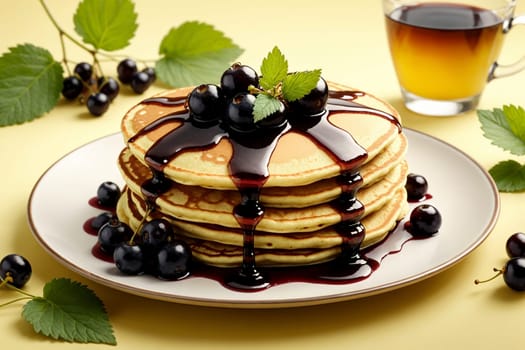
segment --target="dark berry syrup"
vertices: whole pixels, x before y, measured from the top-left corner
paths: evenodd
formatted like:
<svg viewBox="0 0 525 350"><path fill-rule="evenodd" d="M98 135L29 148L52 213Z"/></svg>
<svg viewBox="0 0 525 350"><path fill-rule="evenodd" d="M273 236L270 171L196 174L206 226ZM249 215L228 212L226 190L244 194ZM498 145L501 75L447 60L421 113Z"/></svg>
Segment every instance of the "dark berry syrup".
<svg viewBox="0 0 525 350"><path fill-rule="evenodd" d="M157 128L173 121L180 121L181 125L165 134L147 150L145 158L152 171L153 177L142 185L142 192L150 208L154 208L156 198L170 188L172 182L163 175L164 166L184 151L199 149L203 150L214 146L223 138L228 138L232 144L233 155L229 165L230 177L237 187L241 196L241 201L235 208L233 213L243 232L243 260L239 269L228 269L197 265L192 272L192 276L203 276L217 280L227 287L238 291L257 291L274 285L295 281L304 281L322 283L347 283L359 281L369 276L378 267L381 260L392 251L366 255L360 250L366 231L360 221L365 207L356 199L356 193L363 181L358 169L367 158L367 153L348 132L329 122L329 116L340 113L365 113L388 120L402 130L398 119L388 113L358 104L354 100L365 94L357 91L337 91L330 94L325 112L318 115L308 116L290 115L287 123L278 127L244 133L232 130L220 120L207 123L198 122L191 117L190 112L186 109L167 114L146 126L128 141L131 142ZM269 177L268 164L279 138L291 130L301 133L325 150L342 169L338 180L343 192L331 205L340 213L342 220L335 228L343 238L340 257L331 262L305 267L266 268L262 272L256 265L256 250L254 246L254 238L257 233L257 225L264 215L265 208L259 199L261 189ZM185 105L186 98L161 98L144 99L143 103L167 106L178 106Z"/></svg>

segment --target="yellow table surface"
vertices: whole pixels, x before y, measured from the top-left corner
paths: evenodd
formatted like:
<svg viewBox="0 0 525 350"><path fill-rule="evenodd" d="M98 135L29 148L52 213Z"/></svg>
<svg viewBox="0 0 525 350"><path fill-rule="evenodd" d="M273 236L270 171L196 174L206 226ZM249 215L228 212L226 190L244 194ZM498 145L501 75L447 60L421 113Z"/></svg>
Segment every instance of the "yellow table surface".
<svg viewBox="0 0 525 350"><path fill-rule="evenodd" d="M525 229L524 211L525 194L501 194L501 213L495 228L485 242L458 264L427 280L390 292L362 299L302 308L262 310L245 310L190 306L152 300L123 293L93 282L68 270L45 252L34 239L28 225L26 209L31 190L41 174L54 162L69 151L99 137L118 131L121 117L125 111L144 97L122 92L105 116L98 118L90 117L82 106L63 103L41 118L26 124L0 128L1 195L0 200L0 255L16 252L25 256L33 263L34 274L26 289L40 295L43 284L55 277L67 277L86 283L105 303L120 347L128 349L267 349L275 347L305 349L422 349L512 349L523 343L525 295L507 289L502 279L480 286L474 285L473 279L492 276L492 267L502 267L506 258L504 243L511 233ZM465 151L487 169L499 161L511 157L483 137L475 112L451 118L423 117L407 111L402 105L387 46L380 1L333 0L317 1L213 1L209 0L189 1L136 0L139 28L130 46L123 53L142 58L156 58L161 37L172 27L188 20L199 20L215 25L246 50L239 60L258 68L261 60L275 44L286 54L292 69L322 68L325 78L359 88L377 95L392 103L401 112L406 126L438 137ZM0 53L19 43L31 43L49 49L57 60L61 58L58 36L37 0L1 1L0 28ZM87 348L83 345L58 342L36 334L21 317L22 303L16 303L0 309L1 349L43 349ZM525 105L525 72L517 75L492 82L485 89L480 108L489 109L511 103ZM78 1L48 0L47 4L62 26L74 35L72 19ZM510 62L524 54L525 29L518 27L507 37L501 61ZM90 60L81 52L71 47L71 55L74 60ZM11 291L0 290L0 303L16 296ZM147 91L148 95L161 91L162 87L156 86ZM525 13L525 2L521 1L517 13ZM108 347L103 345L88 345L91 349Z"/></svg>

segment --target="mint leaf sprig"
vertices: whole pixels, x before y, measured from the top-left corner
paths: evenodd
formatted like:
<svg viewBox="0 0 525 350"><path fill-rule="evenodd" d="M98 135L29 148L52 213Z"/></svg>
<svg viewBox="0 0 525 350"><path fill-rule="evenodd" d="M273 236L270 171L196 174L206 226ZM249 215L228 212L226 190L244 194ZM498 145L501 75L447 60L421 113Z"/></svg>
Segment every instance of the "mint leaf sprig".
<svg viewBox="0 0 525 350"><path fill-rule="evenodd" d="M505 105L501 108L495 108L492 110L478 110L477 113L485 137L492 141L493 144L514 155L519 156L525 155L525 108L513 105ZM517 161L513 160L506 160L498 163L489 169L489 173L494 180L499 191L502 192L520 192L525 191L525 164L521 164Z"/></svg>
<svg viewBox="0 0 525 350"><path fill-rule="evenodd" d="M43 296L35 296L10 284L8 278L4 279L0 278L0 287L6 287L23 295L0 305L2 307L18 302L28 300L28 302L23 306L22 317L33 326L35 332L54 339L80 343L100 343L112 345L117 345L115 336L103 303L90 288L84 285L66 278L53 279L45 284L43 290Z"/></svg>
<svg viewBox="0 0 525 350"><path fill-rule="evenodd" d="M254 118L254 123L260 121L276 112L280 109L281 102L286 105L289 103L300 99L306 95L315 88L321 76L321 69L317 69L309 71L294 72L290 73L288 70L288 62L285 57L276 45L263 60L260 68L261 76L259 82L260 88L252 86L249 89L251 93L257 94L253 112Z"/></svg>
<svg viewBox="0 0 525 350"><path fill-rule="evenodd" d="M62 53L61 60L55 60L50 52L46 49L30 43L20 44L11 48L0 56L0 127L24 123L36 119L53 109L58 103L63 86L63 77L64 71L71 77L70 65L75 63L67 56L67 44L71 43L86 52L95 71L93 75L97 78L111 76L104 73L101 60L119 61L130 56L123 54L115 54L114 52L128 47L138 28L137 15L133 0L81 0L73 16L73 20L76 36L65 31L54 17L44 1L38 0L45 13L58 32ZM179 27L173 27L162 39L157 58L150 59L140 58L133 58L147 66L154 63L156 78L168 86L177 87L195 85L202 81L211 79L226 66L235 60L244 50L212 26L198 21L183 22ZM84 84L87 94L96 93L100 86ZM81 97L80 101L85 103L86 99Z"/></svg>

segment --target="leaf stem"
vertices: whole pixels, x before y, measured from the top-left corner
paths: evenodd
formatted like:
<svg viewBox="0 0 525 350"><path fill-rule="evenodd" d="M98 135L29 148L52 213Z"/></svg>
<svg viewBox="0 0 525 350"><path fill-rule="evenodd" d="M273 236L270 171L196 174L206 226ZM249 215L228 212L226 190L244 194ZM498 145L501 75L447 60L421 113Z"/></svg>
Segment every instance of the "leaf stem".
<svg viewBox="0 0 525 350"><path fill-rule="evenodd" d="M24 297L20 297L4 303L0 304L0 308L23 300L31 300L34 298L25 296Z"/></svg>
<svg viewBox="0 0 525 350"><path fill-rule="evenodd" d="M94 52L95 51L83 44L64 30L62 28L55 19L52 15L49 9L45 3L44 0L39 0L39 1L47 15L50 20L61 36L63 36L70 40L73 43L82 49L93 54Z"/></svg>
<svg viewBox="0 0 525 350"><path fill-rule="evenodd" d="M17 292L26 296L25 298L29 298L32 299L37 297L14 286L10 284L13 280L11 276L7 275L5 279L1 277L0 278L0 288L5 286L7 288Z"/></svg>
<svg viewBox="0 0 525 350"><path fill-rule="evenodd" d="M62 52L62 61L66 67L69 75L71 74L68 64L69 60L67 59L65 43L64 38L66 38L83 50L84 50L91 54L93 57L94 64L98 67L99 71L102 73L100 62L97 56L102 57L109 59L113 61L117 61L121 59L129 57L125 55L114 55L90 48L65 31L58 23L51 13L44 0L39 0L39 1L45 12L48 18L49 18L53 25L59 33L60 40ZM145 63L143 64L151 63L155 63L157 59L143 59L135 58L136 60Z"/></svg>

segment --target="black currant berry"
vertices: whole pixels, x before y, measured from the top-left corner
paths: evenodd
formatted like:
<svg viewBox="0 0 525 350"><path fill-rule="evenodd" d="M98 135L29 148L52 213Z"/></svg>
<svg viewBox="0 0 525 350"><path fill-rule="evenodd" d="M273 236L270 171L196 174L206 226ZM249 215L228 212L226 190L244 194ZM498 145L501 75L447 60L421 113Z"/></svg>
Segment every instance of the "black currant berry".
<svg viewBox="0 0 525 350"><path fill-rule="evenodd" d="M232 97L239 93L248 92L248 88L251 84L255 87L259 87L259 78L257 72L252 68L248 66L235 63L223 73L221 77L220 84L222 91L227 97Z"/></svg>
<svg viewBox="0 0 525 350"><path fill-rule="evenodd" d="M441 215L437 209L433 206L429 204L422 204L413 209L410 215L410 232L413 236L420 237L427 237L437 233L441 226L442 220Z"/></svg>
<svg viewBox="0 0 525 350"><path fill-rule="evenodd" d="M86 62L79 62L74 68L74 73L79 76L82 81L87 82L90 80L93 74L93 69L92 65Z"/></svg>
<svg viewBox="0 0 525 350"><path fill-rule="evenodd" d="M285 125L287 121L286 115L285 112L285 107L283 103L279 101L280 107L277 111L257 122L256 121L256 126L259 128L279 128Z"/></svg>
<svg viewBox="0 0 525 350"><path fill-rule="evenodd" d="M67 99L69 100L73 100L77 98L82 92L84 87L82 82L80 79L75 76L70 76L63 79L62 95Z"/></svg>
<svg viewBox="0 0 525 350"><path fill-rule="evenodd" d="M146 222L142 227L139 234L142 238L142 245L157 248L166 243L173 238L174 233L171 224L167 220L163 219L153 219L153 220Z"/></svg>
<svg viewBox="0 0 525 350"><path fill-rule="evenodd" d="M193 89L188 96L188 107L193 118L198 121L203 122L213 121L219 119L223 112L224 108L224 100L222 96L221 88L213 84L202 84Z"/></svg>
<svg viewBox="0 0 525 350"><path fill-rule="evenodd" d="M0 262L0 277L5 281L8 277L11 281L8 282L8 283L18 288L23 287L27 283L30 278L32 273L32 269L31 265L27 259L20 255L16 254L9 254L3 258Z"/></svg>
<svg viewBox="0 0 525 350"><path fill-rule="evenodd" d="M115 207L121 194L121 191L118 185L113 182L109 181L104 181L97 189L97 198L98 204L102 206L111 208Z"/></svg>
<svg viewBox="0 0 525 350"><path fill-rule="evenodd" d="M227 108L226 114L229 127L233 130L241 133L248 132L252 131L256 129L253 117L253 110L256 98L254 95L246 93L238 93L232 100L229 104Z"/></svg>
<svg viewBox="0 0 525 350"><path fill-rule="evenodd" d="M130 85L132 89L135 93L140 94L144 93L152 84L153 82L153 78L147 73L143 71L139 71L139 72L134 73L130 83Z"/></svg>
<svg viewBox="0 0 525 350"><path fill-rule="evenodd" d="M167 244L158 250L156 257L156 268L154 272L155 276L164 280L178 280L188 276L190 272L191 262L192 256L191 249L184 241L174 241Z"/></svg>
<svg viewBox="0 0 525 350"><path fill-rule="evenodd" d="M146 67L141 71L149 75L152 82L153 84L156 80L156 73L154 68L152 67Z"/></svg>
<svg viewBox="0 0 525 350"><path fill-rule="evenodd" d="M525 233L521 232L516 232L509 237L506 242L506 251L508 256L512 258L515 257L525 257Z"/></svg>
<svg viewBox="0 0 525 350"><path fill-rule="evenodd" d="M90 223L91 228L95 231L98 232L102 226L111 220L114 216L111 212L103 212L92 219Z"/></svg>
<svg viewBox="0 0 525 350"><path fill-rule="evenodd" d="M102 77L98 79L99 92L106 94L110 101L110 102L114 100L117 96L120 90L120 86L118 82L114 78L110 77Z"/></svg>
<svg viewBox="0 0 525 350"><path fill-rule="evenodd" d="M328 86L325 80L321 77L318 82L315 88L311 90L308 94L297 100L290 102L290 108L296 113L302 115L315 116L320 114L324 112L328 98Z"/></svg>
<svg viewBox="0 0 525 350"><path fill-rule="evenodd" d="M108 254L112 255L115 248L123 242L132 238L133 232L129 226L124 223L120 222L117 218L112 218L109 222L103 225L98 232L98 242L102 251Z"/></svg>
<svg viewBox="0 0 525 350"><path fill-rule="evenodd" d="M405 186L407 193L408 199L411 201L418 201L424 199L426 194L428 190L428 184L426 178L421 175L411 173L407 175L407 180Z"/></svg>
<svg viewBox="0 0 525 350"><path fill-rule="evenodd" d="M127 242L123 242L114 248L113 257L116 267L123 273L129 275L137 275L143 273L145 268L144 263L145 259L142 247L138 245L131 243Z"/></svg>
<svg viewBox="0 0 525 350"><path fill-rule="evenodd" d="M131 83L133 76L138 70L136 63L134 60L128 58L119 62L117 66L117 70L118 78L120 82L126 85Z"/></svg>
<svg viewBox="0 0 525 350"><path fill-rule="evenodd" d="M503 270L503 276L504 280L508 287L514 290L519 291L525 291L525 258L521 257L515 257L508 260Z"/></svg>
<svg viewBox="0 0 525 350"><path fill-rule="evenodd" d="M87 100L86 105L88 110L92 115L96 116L100 116L104 114L107 110L109 106L110 101L107 95L101 92L97 92L90 95Z"/></svg>

